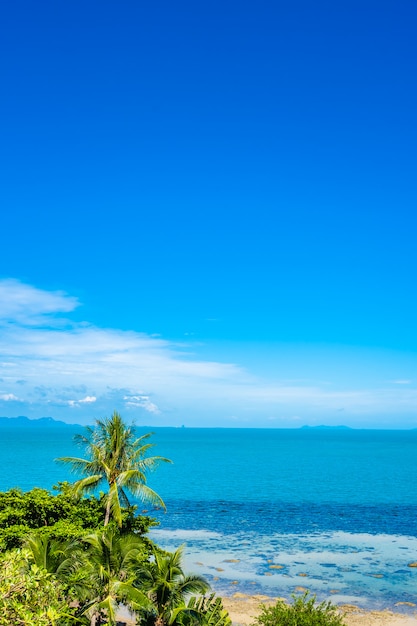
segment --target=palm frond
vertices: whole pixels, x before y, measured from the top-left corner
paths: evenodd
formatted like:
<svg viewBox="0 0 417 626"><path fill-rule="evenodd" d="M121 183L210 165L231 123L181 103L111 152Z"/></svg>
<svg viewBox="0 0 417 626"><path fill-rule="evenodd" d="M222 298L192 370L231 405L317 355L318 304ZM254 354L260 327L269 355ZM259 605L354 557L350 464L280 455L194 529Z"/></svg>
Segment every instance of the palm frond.
<svg viewBox="0 0 417 626"><path fill-rule="evenodd" d="M206 597L196 597L194 596L190 598L187 604L188 607L196 611L203 619L203 623L207 626L232 626L232 622L228 613L223 607L221 599L213 593Z"/></svg>
<svg viewBox="0 0 417 626"><path fill-rule="evenodd" d="M87 426L83 429L86 433L86 435L78 434L74 435L73 439L76 444L79 445L89 445L92 440L94 436L94 430L91 426Z"/></svg>
<svg viewBox="0 0 417 626"><path fill-rule="evenodd" d="M142 458L136 462L138 466L143 472L149 471L153 471L156 467L157 468L160 463L172 463L171 460L164 457L157 456Z"/></svg>
<svg viewBox="0 0 417 626"><path fill-rule="evenodd" d="M160 496L153 490L145 484L139 484L135 487L129 484L129 490L137 497L143 502L148 502L154 506L161 507L166 512L166 506L164 502Z"/></svg>
<svg viewBox="0 0 417 626"><path fill-rule="evenodd" d="M135 440L133 441L132 445L135 449L136 448L143 445L142 442L154 435L153 431L149 433L147 433L140 436ZM154 444L150 444L151 446L156 445Z"/></svg>
<svg viewBox="0 0 417 626"><path fill-rule="evenodd" d="M137 468L133 468L122 471L118 474L116 482L120 488L127 487L130 491L135 485L139 485L146 482L146 475Z"/></svg>
<svg viewBox="0 0 417 626"><path fill-rule="evenodd" d="M75 498L79 498L85 493L93 493L104 479L104 475L100 474L95 475L86 477L77 481L71 485L70 492Z"/></svg>
<svg viewBox="0 0 417 626"><path fill-rule="evenodd" d="M148 451L149 450L155 446L156 445L152 443L141 445L138 442L141 440L137 440L137 442L132 443L132 449L133 451L132 458L140 458L144 456Z"/></svg>
<svg viewBox="0 0 417 626"><path fill-rule="evenodd" d="M96 604L97 610L104 610L109 624L115 625L116 621L117 602L113 596L109 594L106 598Z"/></svg>
<svg viewBox="0 0 417 626"><path fill-rule="evenodd" d="M125 492L123 488L122 488L118 485L119 492L119 496L120 502L123 507L128 508L130 505L130 503L126 493Z"/></svg>
<svg viewBox="0 0 417 626"><path fill-rule="evenodd" d="M83 470L86 466L92 465L92 461L89 459L85 459L77 457L60 457L54 460L56 461L56 462L68 464L77 469Z"/></svg>
<svg viewBox="0 0 417 626"><path fill-rule="evenodd" d="M201 576L192 574L187 576L180 582L178 586L182 594L186 595L193 594L205 594L210 588L209 583Z"/></svg>

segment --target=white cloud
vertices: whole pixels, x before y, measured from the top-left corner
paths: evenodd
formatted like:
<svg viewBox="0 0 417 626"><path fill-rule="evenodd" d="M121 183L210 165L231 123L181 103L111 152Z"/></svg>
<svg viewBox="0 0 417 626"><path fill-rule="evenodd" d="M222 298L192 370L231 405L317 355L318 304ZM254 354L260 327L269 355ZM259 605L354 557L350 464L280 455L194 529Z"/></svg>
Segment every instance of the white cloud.
<svg viewBox="0 0 417 626"><path fill-rule="evenodd" d="M96 402L96 400L97 400L95 396L86 396L86 397L78 401L81 403L87 403L87 404Z"/></svg>
<svg viewBox="0 0 417 626"><path fill-rule="evenodd" d="M169 410L180 402L180 396L194 385L204 386L213 381L221 382L241 375L242 371L233 365L195 359L186 346L137 332L100 328L86 323L78 324L74 322L63 327L55 324L55 315L75 309L77 301L60 292L50 294L15 281L0 281L0 292L9 305L0 310L0 370L4 381L3 386L8 385L11 393L14 386L24 378L25 386L19 385L21 392L25 394L24 400L30 407L51 404L57 407L86 407L111 402L116 405L120 403L131 409L140 409L149 414L157 415L162 412L155 396L162 397L163 403ZM84 395L75 399L71 388L84 388ZM22 303L28 304L27 310Z"/></svg>
<svg viewBox="0 0 417 626"><path fill-rule="evenodd" d="M17 280L11 279L0 280L0 323L10 322L16 322L33 325L44 322L47 316L71 312L80 304L77 299L68 295L62 291L48 292L23 283Z"/></svg>
<svg viewBox="0 0 417 626"><path fill-rule="evenodd" d="M199 348L195 343L176 343L138 332L99 327L86 323L67 322L65 326L59 323L62 313L68 314L78 306L78 300L62 292L48 292L12 280L0 281L0 376L3 380L0 401L18 401L26 403L24 409L31 415L45 414L46 406L54 407L54 418L73 420L77 409L77 421L88 420L123 407L128 412L156 417L164 423L187 423L187 415L193 423L217 424L233 422L231 415L238 421L252 425L263 419L266 424L272 415L276 424L294 422L294 414L303 422L309 414L339 421L341 405L345 408L344 416L395 415L400 411L412 415L417 405L417 390L397 381L396 387L387 385L368 389L337 389L335 384L289 380L275 380L253 375L236 364L205 360L195 355ZM19 399L15 394L19 384Z"/></svg>
<svg viewBox="0 0 417 626"><path fill-rule="evenodd" d="M14 401L19 401L19 398L15 395L12 393L8 393L4 394L0 394L0 400L7 401L5 402Z"/></svg>
<svg viewBox="0 0 417 626"><path fill-rule="evenodd" d="M85 398L77 400L68 400L67 403L70 407L79 406L83 404L90 404L96 402L97 398L94 396L86 396Z"/></svg>
<svg viewBox="0 0 417 626"><path fill-rule="evenodd" d="M127 407L139 407L143 408L148 412L152 414L159 414L160 411L157 405L150 400L149 396L145 395L132 395L130 396L124 396L123 398L124 402Z"/></svg>

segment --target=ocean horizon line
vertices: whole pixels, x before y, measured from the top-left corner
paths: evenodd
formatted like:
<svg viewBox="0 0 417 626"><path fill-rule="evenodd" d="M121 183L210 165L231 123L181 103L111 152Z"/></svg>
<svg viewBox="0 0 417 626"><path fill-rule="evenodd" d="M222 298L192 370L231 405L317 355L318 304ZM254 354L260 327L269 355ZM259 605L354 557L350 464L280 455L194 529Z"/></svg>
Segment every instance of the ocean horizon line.
<svg viewBox="0 0 417 626"><path fill-rule="evenodd" d="M143 424L139 423L133 419L131 423L135 427L153 430L167 429L176 430L180 429L195 430L228 430L232 431L239 430L274 430L291 431L304 430L359 431L365 431L406 432L417 431L417 427L402 427L396 428L379 426L371 427L360 427L341 424L334 425L324 424L313 425L307 424L292 427L288 426L244 426L240 425L236 426L207 426L203 425L199 426L194 425L190 426L185 424L177 425L157 425ZM0 427L6 425L14 424L25 425L51 425L77 427L81 428L90 427L94 427L94 422L83 424L76 422L67 422L48 416L44 416L37 418L20 415L18 416L0 416Z"/></svg>

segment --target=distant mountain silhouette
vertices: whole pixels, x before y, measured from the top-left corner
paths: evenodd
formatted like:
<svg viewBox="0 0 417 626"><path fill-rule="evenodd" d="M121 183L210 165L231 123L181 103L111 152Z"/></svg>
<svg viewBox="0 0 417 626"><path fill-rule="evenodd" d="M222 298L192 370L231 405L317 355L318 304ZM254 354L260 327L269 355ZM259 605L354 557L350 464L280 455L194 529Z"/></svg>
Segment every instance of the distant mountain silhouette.
<svg viewBox="0 0 417 626"><path fill-rule="evenodd" d="M26 428L31 427L42 427L46 426L59 427L59 428L63 427L74 426L74 424L68 424L59 420L55 420L51 417L44 417L36 419L30 419L25 416L20 416L16 417L0 417L0 427Z"/></svg>
<svg viewBox="0 0 417 626"><path fill-rule="evenodd" d="M300 428L305 429L312 429L319 430L317 429L334 430L352 430L352 428L348 426L344 425L339 425L335 426L329 425L321 425L315 426L305 425Z"/></svg>

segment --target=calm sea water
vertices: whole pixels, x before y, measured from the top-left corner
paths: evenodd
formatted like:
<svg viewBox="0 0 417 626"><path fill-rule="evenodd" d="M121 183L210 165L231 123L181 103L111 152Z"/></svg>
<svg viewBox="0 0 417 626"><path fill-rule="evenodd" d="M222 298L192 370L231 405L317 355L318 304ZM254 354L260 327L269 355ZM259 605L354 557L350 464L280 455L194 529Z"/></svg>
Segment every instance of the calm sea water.
<svg viewBox="0 0 417 626"><path fill-rule="evenodd" d="M182 429L154 428L154 453L172 458L173 465L162 465L147 481L166 500L167 513L151 511L161 524L152 534L161 545L169 549L185 544L186 569L206 575L216 592L229 595L237 592L286 596L309 588L319 599L330 598L337 603L350 602L368 608L394 608L398 610L414 610L406 603L417 604L417 569L407 565L417 559L417 431L368 431L336 429ZM57 456L79 454L71 438L81 427L37 428L28 429L0 429L0 453L1 463L0 490L18 486L25 490L38 486L49 488L59 481L72 479L66 468L53 462ZM141 503L140 510L148 510Z"/></svg>

